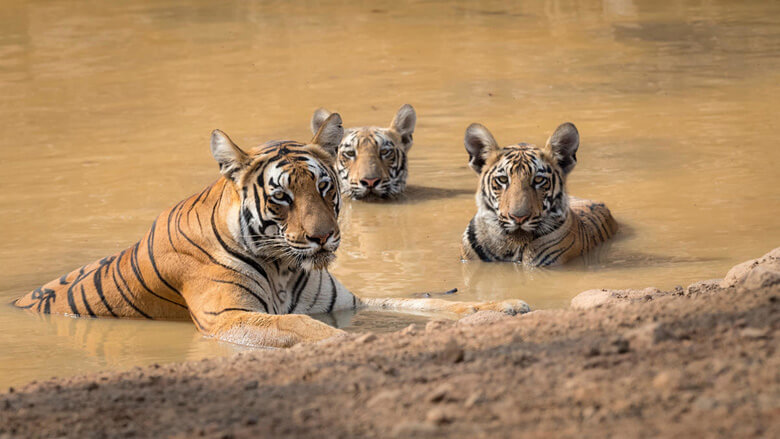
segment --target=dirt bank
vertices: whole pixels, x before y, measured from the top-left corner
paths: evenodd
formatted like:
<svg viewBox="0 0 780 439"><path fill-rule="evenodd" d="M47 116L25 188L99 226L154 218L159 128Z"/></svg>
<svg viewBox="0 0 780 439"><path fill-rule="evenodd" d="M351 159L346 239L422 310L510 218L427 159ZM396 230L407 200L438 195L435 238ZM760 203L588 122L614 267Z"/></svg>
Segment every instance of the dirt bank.
<svg viewBox="0 0 780 439"><path fill-rule="evenodd" d="M780 359L777 340L780 323L780 247L763 258L737 266L722 280L707 281L671 291L656 290L590 291L575 298L570 309L541 311L515 317L486 313L475 314L457 323L438 321L388 334L364 334L286 350L245 352L231 358L163 366L37 383L0 395L0 437L261 437L661 437L780 437Z"/></svg>

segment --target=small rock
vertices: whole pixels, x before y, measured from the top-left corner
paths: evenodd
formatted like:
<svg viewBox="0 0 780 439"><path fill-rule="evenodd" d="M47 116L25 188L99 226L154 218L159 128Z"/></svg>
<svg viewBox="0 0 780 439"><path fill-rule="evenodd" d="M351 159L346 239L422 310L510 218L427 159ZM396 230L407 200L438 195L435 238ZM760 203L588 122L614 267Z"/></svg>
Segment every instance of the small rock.
<svg viewBox="0 0 780 439"><path fill-rule="evenodd" d="M622 337L618 336L611 340L611 344L614 350L617 354L621 354L629 352L630 348L629 341Z"/></svg>
<svg viewBox="0 0 780 439"><path fill-rule="evenodd" d="M259 384L258 381L254 380L253 380L249 382L244 386L245 391L246 390L252 390L258 388Z"/></svg>
<svg viewBox="0 0 780 439"><path fill-rule="evenodd" d="M415 324L410 324L402 330L400 332L401 335L415 335L419 330L419 326Z"/></svg>
<svg viewBox="0 0 780 439"><path fill-rule="evenodd" d="M427 323L425 329L426 332L433 332L438 331L450 325L452 322L446 320L436 319L437 320L432 320Z"/></svg>
<svg viewBox="0 0 780 439"><path fill-rule="evenodd" d="M451 384L445 383L436 388L436 389L427 396L427 401L435 403L441 402L445 400L451 399L451 395L453 391L453 387Z"/></svg>
<svg viewBox="0 0 780 439"><path fill-rule="evenodd" d="M710 279L696 282L689 285L686 289L686 293L690 295L691 294L704 293L714 291L720 289L720 285L723 279Z"/></svg>
<svg viewBox="0 0 780 439"><path fill-rule="evenodd" d="M453 339L449 339L445 345L443 350L439 352L438 356L439 360L445 363L459 363L463 361L464 357L464 351L462 347Z"/></svg>
<svg viewBox="0 0 780 439"><path fill-rule="evenodd" d="M662 292L658 289L653 287L649 287L642 290L618 290L598 289L588 290L580 293L571 300L571 307L575 309L585 310L602 306L620 303L652 300Z"/></svg>
<svg viewBox="0 0 780 439"><path fill-rule="evenodd" d="M485 396L482 391L478 391L471 394L466 400L464 404L465 408L470 408L481 403L485 401Z"/></svg>
<svg viewBox="0 0 780 439"><path fill-rule="evenodd" d="M384 406L388 405L392 406L401 397L402 393L400 390L384 390L386 391L381 391L376 394L367 401L366 407L371 408L377 406Z"/></svg>
<svg viewBox="0 0 780 439"><path fill-rule="evenodd" d="M769 333L767 328L762 329L750 327L740 330L740 334L742 337L755 339L764 338L768 338Z"/></svg>
<svg viewBox="0 0 780 439"><path fill-rule="evenodd" d="M98 383L94 382L91 382L87 384L85 388L88 391L93 391L99 388L99 387Z"/></svg>
<svg viewBox="0 0 780 439"><path fill-rule="evenodd" d="M435 407L427 412L426 417L426 421L432 424L437 425L442 425L450 423L453 421L453 417L443 408L439 407Z"/></svg>
<svg viewBox="0 0 780 439"><path fill-rule="evenodd" d="M653 387L666 393L672 392L678 389L682 380L682 374L678 371L667 370L659 373L655 376L652 382Z"/></svg>
<svg viewBox="0 0 780 439"><path fill-rule="evenodd" d="M713 398L703 396L699 396L694 402L693 405L699 410L712 410L718 406L718 402Z"/></svg>
<svg viewBox="0 0 780 439"><path fill-rule="evenodd" d="M738 282L739 287L750 291L770 287L777 284L780 284L780 260L775 263L769 263L757 266L748 272L743 279Z"/></svg>
<svg viewBox="0 0 780 439"><path fill-rule="evenodd" d="M361 336L356 339L356 343L363 344L371 343L377 339L376 335L372 333L368 333Z"/></svg>
<svg viewBox="0 0 780 439"><path fill-rule="evenodd" d="M418 422L399 422L392 430L391 435L394 437L403 438L405 439L411 437L430 435L436 431L436 427L426 423Z"/></svg>
<svg viewBox="0 0 780 439"><path fill-rule="evenodd" d="M457 326L475 326L491 324L498 321L508 320L512 320L512 316L501 312L487 310L489 311L481 311L467 316L457 321Z"/></svg>
<svg viewBox="0 0 780 439"><path fill-rule="evenodd" d="M674 335L661 323L655 322L653 323L649 323L627 332L626 336L640 344L653 345L674 338Z"/></svg>

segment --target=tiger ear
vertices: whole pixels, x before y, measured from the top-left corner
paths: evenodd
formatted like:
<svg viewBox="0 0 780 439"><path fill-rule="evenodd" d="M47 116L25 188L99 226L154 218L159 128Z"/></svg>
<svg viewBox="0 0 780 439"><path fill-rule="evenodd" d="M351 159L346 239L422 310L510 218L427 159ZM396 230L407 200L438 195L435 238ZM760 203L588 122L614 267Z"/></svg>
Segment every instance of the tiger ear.
<svg viewBox="0 0 780 439"><path fill-rule="evenodd" d="M467 129L465 134L464 143L466 149L469 155L469 165L473 170L479 174L490 155L498 150L498 144L488 129L482 125L477 123L473 123Z"/></svg>
<svg viewBox="0 0 780 439"><path fill-rule="evenodd" d="M236 181L236 173L244 168L248 162L248 155L242 150L223 132L217 129L212 132L211 139L211 151L213 156L220 166L220 171L222 175L231 180Z"/></svg>
<svg viewBox="0 0 780 439"><path fill-rule="evenodd" d="M342 119L338 113L331 113L320 125L311 142L318 145L333 157L335 157L340 143L344 134L344 130L342 124Z"/></svg>
<svg viewBox="0 0 780 439"><path fill-rule="evenodd" d="M414 131L416 123L416 113L413 107L408 104L404 104L398 111L391 123L390 128L396 131L400 134L403 145L406 150L410 149L412 145Z"/></svg>
<svg viewBox="0 0 780 439"><path fill-rule="evenodd" d="M576 154L580 143L580 139L578 131L574 124L567 122L558 126L558 127L549 139L547 140L545 148L553 154L554 158L564 173L567 174L575 167L577 161Z"/></svg>
<svg viewBox="0 0 780 439"><path fill-rule="evenodd" d="M332 114L324 108L318 108L314 113L310 122L310 126L312 133L316 135L324 121Z"/></svg>

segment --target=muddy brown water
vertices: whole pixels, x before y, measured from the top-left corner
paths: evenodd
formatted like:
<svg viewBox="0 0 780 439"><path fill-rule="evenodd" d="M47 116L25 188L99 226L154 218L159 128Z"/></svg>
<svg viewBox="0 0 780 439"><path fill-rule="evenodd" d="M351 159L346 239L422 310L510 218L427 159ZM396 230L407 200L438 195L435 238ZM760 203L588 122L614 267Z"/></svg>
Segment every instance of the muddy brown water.
<svg viewBox="0 0 780 439"><path fill-rule="evenodd" d="M410 161L410 190L405 200L391 204L348 202L342 219L343 241L332 271L358 295L403 297L458 288L460 300L522 298L537 308L564 306L577 292L594 287L671 287L698 279L720 277L733 264L759 255L780 244L780 149L775 145L780 87L780 6L777 2L683 1L668 5L633 0L508 2L298 2L179 1L86 2L5 0L0 15L0 118L2 122L0 191L0 300L3 304L73 268L119 250L139 239L160 211L213 181L218 172L207 147L210 130L220 127L246 147L274 138L309 139L308 120L318 105L341 113L347 125L388 124L399 105L410 102L419 114ZM477 178L467 167L462 137L467 124L484 122L502 144L524 141L540 143L563 121L574 121L583 136L578 163L568 183L570 194L605 201L623 227L617 238L587 260L552 269L529 269L512 264L460 263L459 237L476 208L473 199ZM29 314L4 305L0 307L0 387L48 377L229 354L241 348L199 337L190 323L95 320ZM360 314L347 325L354 329L392 330L420 317Z"/></svg>

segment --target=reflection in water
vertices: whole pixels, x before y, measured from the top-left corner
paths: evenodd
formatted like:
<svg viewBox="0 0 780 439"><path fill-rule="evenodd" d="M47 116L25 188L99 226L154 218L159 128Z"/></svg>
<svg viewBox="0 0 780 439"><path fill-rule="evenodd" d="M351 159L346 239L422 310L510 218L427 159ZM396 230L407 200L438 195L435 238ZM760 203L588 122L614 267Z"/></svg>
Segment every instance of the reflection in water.
<svg viewBox="0 0 780 439"><path fill-rule="evenodd" d="M0 113L7 134L1 142L0 302L4 303L71 269L113 253L136 241L163 209L213 181L218 176L208 150L208 135L214 127L234 133L239 144L258 144L271 138L309 139L307 123L313 110L322 105L349 115L346 127L383 121L404 102L413 104L418 115L407 196L393 204L346 202L339 259L332 270L352 291L369 296L409 297L415 293L459 290L451 298L461 300L522 298L535 307L564 306L576 292L595 287L664 287L722 275L730 266L780 245L778 149L770 146L778 120L775 102L780 101L780 3L727 0L664 2L645 0L541 0L533 2L374 2L370 5L332 0L317 3L142 0L115 2L5 0L0 18ZM562 120L573 121L585 135L568 188L572 195L606 202L622 227L616 239L593 255L560 268L530 270L514 264L459 262L460 235L474 212L476 178L467 167L462 134L471 122L483 122L502 135L501 145L524 141L541 144ZM241 348L201 338L189 323L75 319L59 316L34 316L0 305L0 386L51 376L229 354ZM356 330L400 327L424 317L371 314L344 317L339 323Z"/></svg>

